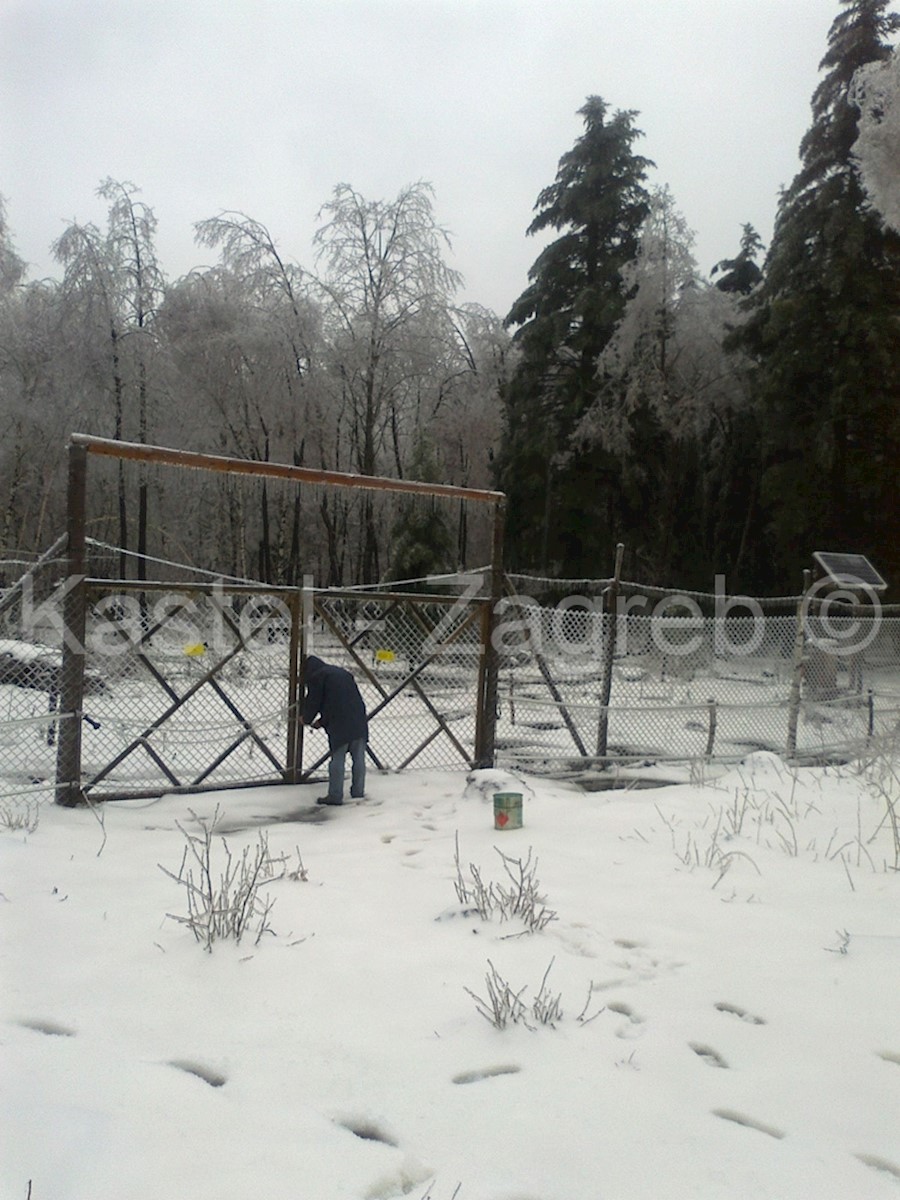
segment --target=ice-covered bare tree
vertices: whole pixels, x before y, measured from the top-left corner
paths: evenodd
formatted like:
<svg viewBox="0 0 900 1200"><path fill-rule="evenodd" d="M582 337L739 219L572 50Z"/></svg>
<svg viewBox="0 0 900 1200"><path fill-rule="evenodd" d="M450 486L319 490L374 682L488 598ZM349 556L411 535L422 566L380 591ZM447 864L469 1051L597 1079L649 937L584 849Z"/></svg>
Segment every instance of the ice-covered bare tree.
<svg viewBox="0 0 900 1200"><path fill-rule="evenodd" d="M853 154L859 166L864 186L871 202L888 225L900 233L900 50L896 50L888 60L867 64L854 77L851 97L859 109L859 134L853 146Z"/></svg>
<svg viewBox="0 0 900 1200"><path fill-rule="evenodd" d="M440 481L461 486L485 488L494 487L493 463L500 441L502 422L502 393L508 379L512 342L500 317L485 307L469 303L458 308L454 315L454 337L440 366L437 391L432 392L429 410L417 424L418 436L429 435L438 452ZM459 504L457 515L456 563L463 566L490 561L490 526L466 504Z"/></svg>
<svg viewBox="0 0 900 1200"><path fill-rule="evenodd" d="M195 382L205 415L228 453L262 461L281 460L304 466L311 459L319 465L323 426L321 395L317 383L320 354L320 313L310 296L306 271L283 254L268 227L242 212L226 212L195 225L197 243L220 250L220 266L195 274L181 285L177 316L181 360ZM301 520L301 496L296 490L291 498L264 483L253 512L247 511L244 494L233 480L223 480L222 515L227 512L235 571L268 580L294 582L299 574L301 527L309 529L310 519ZM305 537L304 554L309 554L309 537Z"/></svg>
<svg viewBox="0 0 900 1200"><path fill-rule="evenodd" d="M705 569L711 560L733 567L738 558L740 521L723 522L721 515L732 489L732 450L736 425L748 403L738 358L725 352L726 334L742 320L738 298L700 279L692 251L694 236L667 186L651 190L649 213L641 229L638 254L620 273L629 298L615 331L597 361L598 393L574 432L574 449L599 446L615 459L623 501L622 530L643 570L661 577L689 578ZM677 532L690 522L694 532L689 544ZM646 511L656 512L653 522L646 521Z"/></svg>
<svg viewBox="0 0 900 1200"><path fill-rule="evenodd" d="M222 263L241 284L248 296L252 296L257 306L281 327L281 331L292 357L291 377L285 381L292 389L295 380L302 380L311 356L310 344L315 334L316 318L305 289L303 268L284 257L268 227L242 212L224 212L217 216L198 222L195 226L196 239L199 245L220 249Z"/></svg>
<svg viewBox="0 0 900 1200"><path fill-rule="evenodd" d="M6 212L6 202L4 197L0 195L0 297L8 294L24 279L26 271L26 264L15 250L8 224Z"/></svg>
<svg viewBox="0 0 900 1200"><path fill-rule="evenodd" d="M154 385L153 370L157 355L153 321L165 291L165 279L154 248L157 221L152 209L137 198L139 190L134 184L106 178L96 192L109 203L107 229L103 233L96 225L72 222L54 244L53 253L64 266L61 296L71 313L79 312L88 340L83 348L91 357L94 382L112 401L114 438L146 443L161 390ZM144 578L148 531L148 489L143 469L138 476L137 528L138 578ZM129 519L124 472L120 466L118 494L119 548L124 552L129 543L128 527Z"/></svg>
<svg viewBox="0 0 900 1200"><path fill-rule="evenodd" d="M345 453L350 467L363 474L400 474L415 442L415 411L432 403L428 395L441 387L434 365L445 362L448 348L454 342L452 304L461 276L444 261L451 244L447 233L436 221L432 186L422 181L404 187L394 200L368 200L348 184L339 184L319 214L322 222L314 238L321 270L317 291L323 310L332 408L341 431L334 453ZM364 500L360 572L363 581L374 581L379 575L379 543L371 502Z"/></svg>
<svg viewBox="0 0 900 1200"><path fill-rule="evenodd" d="M63 466L65 439L77 395L77 375L65 375L71 359L56 304L56 288L49 282L26 282L26 264L16 251L6 220L5 202L0 196L0 426L4 431L0 446L0 546L5 550L34 550L57 535L62 524L57 483Z"/></svg>
<svg viewBox="0 0 900 1200"><path fill-rule="evenodd" d="M598 395L575 429L575 442L600 442L605 448L628 459L639 412L644 411L665 430L677 435L686 418L678 369L682 350L677 341L678 309L687 290L697 284L697 269L692 250L695 239L667 186L651 189L649 212L640 231L638 256L621 269L622 286L629 297L622 318L595 364L601 385Z"/></svg>

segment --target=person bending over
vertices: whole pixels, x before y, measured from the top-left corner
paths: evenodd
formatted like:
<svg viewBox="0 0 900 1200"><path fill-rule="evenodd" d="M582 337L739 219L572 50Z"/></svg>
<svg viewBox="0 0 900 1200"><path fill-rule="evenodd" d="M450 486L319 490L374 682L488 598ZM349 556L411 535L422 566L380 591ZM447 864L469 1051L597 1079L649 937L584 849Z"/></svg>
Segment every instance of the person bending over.
<svg viewBox="0 0 900 1200"><path fill-rule="evenodd" d="M366 750L368 739L368 727L365 703L354 678L350 672L339 666L326 663L317 657L309 655L305 664L306 695L300 723L325 730L328 736L330 754L328 795L317 798L317 804L342 805L343 801L346 756L349 751L351 759L351 798L362 798L365 792Z"/></svg>

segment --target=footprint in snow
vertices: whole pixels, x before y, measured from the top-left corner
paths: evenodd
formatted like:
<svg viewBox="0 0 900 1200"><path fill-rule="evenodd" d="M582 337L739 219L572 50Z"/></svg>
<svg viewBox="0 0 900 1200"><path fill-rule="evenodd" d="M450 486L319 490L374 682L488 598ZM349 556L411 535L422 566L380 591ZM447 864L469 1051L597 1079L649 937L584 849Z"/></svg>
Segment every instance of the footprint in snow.
<svg viewBox="0 0 900 1200"><path fill-rule="evenodd" d="M179 1059L175 1060L169 1060L168 1065L198 1078L213 1088L222 1087L227 1081L227 1076L211 1067L193 1060Z"/></svg>
<svg viewBox="0 0 900 1200"><path fill-rule="evenodd" d="M382 1123L366 1115L346 1115L335 1118L335 1124L345 1129L362 1140L377 1142L396 1148L398 1144L397 1139L385 1127Z"/></svg>
<svg viewBox="0 0 900 1200"><path fill-rule="evenodd" d="M714 1048L702 1043L689 1042L688 1044L691 1050L709 1066L722 1069L728 1069L728 1063Z"/></svg>
<svg viewBox="0 0 900 1200"><path fill-rule="evenodd" d="M452 1082L456 1084L467 1084L498 1076L518 1073L522 1070L518 1065L504 1064L491 1067L463 1072L453 1077Z"/></svg>
<svg viewBox="0 0 900 1200"><path fill-rule="evenodd" d="M713 1006L719 1011L734 1016L743 1021L750 1024L760 1026L766 1024L765 1019L755 1015L740 1007L726 1002L718 1002Z"/></svg>
<svg viewBox="0 0 900 1200"><path fill-rule="evenodd" d="M73 1037L77 1034L75 1030L54 1021L39 1019L24 1019L16 1022L21 1027L50 1036L67 1037Z"/></svg>
<svg viewBox="0 0 900 1200"><path fill-rule="evenodd" d="M643 1032L644 1018L637 1014L628 1004L615 1001L607 1004L606 1008L611 1011L627 1018L627 1024L616 1030L616 1036L625 1039L633 1039L641 1036Z"/></svg>
<svg viewBox="0 0 900 1200"><path fill-rule="evenodd" d="M776 1127L764 1123L737 1111L729 1109L714 1109L712 1114L722 1119L765 1134L779 1141L785 1137L785 1133Z"/></svg>
<svg viewBox="0 0 900 1200"><path fill-rule="evenodd" d="M854 1156L861 1162L874 1169L900 1180L900 1167L886 1159L880 1156L859 1153Z"/></svg>

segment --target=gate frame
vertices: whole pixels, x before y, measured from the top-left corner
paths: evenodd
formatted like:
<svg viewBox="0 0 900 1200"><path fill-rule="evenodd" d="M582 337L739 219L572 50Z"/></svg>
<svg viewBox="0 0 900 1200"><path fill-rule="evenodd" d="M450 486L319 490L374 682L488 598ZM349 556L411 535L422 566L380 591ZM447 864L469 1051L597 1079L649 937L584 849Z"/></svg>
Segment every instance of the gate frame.
<svg viewBox="0 0 900 1200"><path fill-rule="evenodd" d="M63 639L55 797L56 803L68 807L90 803L82 789L81 734L84 711L86 607L87 582L85 568L88 455L92 454L119 459L219 473L281 479L308 485L400 493L471 501L492 505L493 513L489 595L482 611L481 649L476 700L475 767L489 767L494 765L499 661L494 635L497 619L496 608L503 595L503 551L506 497L502 492L415 481L337 472L269 462L259 462L157 446L131 443L73 432L68 445L67 544L67 576L63 610ZM302 726L296 732L298 752L302 750Z"/></svg>

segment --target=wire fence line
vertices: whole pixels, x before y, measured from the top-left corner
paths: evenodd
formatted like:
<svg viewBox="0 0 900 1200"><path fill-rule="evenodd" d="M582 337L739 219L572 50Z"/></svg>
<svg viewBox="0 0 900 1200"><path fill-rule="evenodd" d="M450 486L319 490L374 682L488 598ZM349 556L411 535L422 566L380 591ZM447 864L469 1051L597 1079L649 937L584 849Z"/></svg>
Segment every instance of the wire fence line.
<svg viewBox="0 0 900 1200"><path fill-rule="evenodd" d="M692 593L697 605L685 606L685 594L662 589L623 590L613 611L605 611L608 587L576 580L581 592L560 597L556 582L528 579L535 595L509 597L508 663L501 682L501 729L497 741L499 759L538 770L566 763L573 772L594 765L687 760L697 758L735 760L761 748L803 761L858 753L874 737L894 729L900 719L900 616L881 608L832 603L829 597L728 598L714 593Z"/></svg>
<svg viewBox="0 0 900 1200"><path fill-rule="evenodd" d="M370 713L372 767L390 771L421 767L458 768L476 763L489 724L495 763L515 769L569 775L672 762L735 760L762 748L802 762L851 757L900 725L900 609L807 604L799 597L725 599L717 593L692 593L695 606L685 605L685 592L624 586L617 606L609 612L609 581L576 581L580 591L566 594L559 582L528 580L530 594L512 591L497 607L491 627L486 590L445 578L433 594L274 588L255 583L88 580L81 704L62 714L60 706L67 583L59 556L47 555L0 593L0 797L50 797L57 788L59 733L64 722L78 722L81 753L79 785L88 797L103 799L259 783L295 783L320 777L328 755L324 735L298 727L303 658L309 652L349 668L358 680ZM487 644L498 657L496 705L485 708L484 672Z"/></svg>

